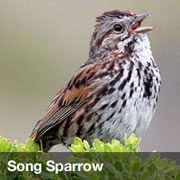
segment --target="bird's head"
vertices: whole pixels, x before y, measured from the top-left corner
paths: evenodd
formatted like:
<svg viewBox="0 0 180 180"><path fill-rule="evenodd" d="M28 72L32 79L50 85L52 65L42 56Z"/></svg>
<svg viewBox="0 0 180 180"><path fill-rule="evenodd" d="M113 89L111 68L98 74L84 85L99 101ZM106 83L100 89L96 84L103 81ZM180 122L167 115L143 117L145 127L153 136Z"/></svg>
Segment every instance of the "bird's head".
<svg viewBox="0 0 180 180"><path fill-rule="evenodd" d="M98 55L103 53L102 50L111 51L117 49L121 50L130 44L132 45L132 43L131 43L135 38L136 37L152 30L154 28L152 27L141 27L141 24L144 19L150 15L148 14L142 14L138 15L133 13L115 10L113 11L106 12L101 15L101 16L97 17L95 28L95 30L92 36L91 44L90 45L90 55L91 57L95 56L97 57Z"/></svg>

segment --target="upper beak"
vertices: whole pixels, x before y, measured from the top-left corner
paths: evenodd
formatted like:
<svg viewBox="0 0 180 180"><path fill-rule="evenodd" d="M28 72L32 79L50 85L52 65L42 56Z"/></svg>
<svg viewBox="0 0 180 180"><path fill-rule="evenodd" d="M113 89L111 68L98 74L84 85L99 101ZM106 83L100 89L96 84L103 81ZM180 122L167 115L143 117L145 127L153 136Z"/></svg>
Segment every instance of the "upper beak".
<svg viewBox="0 0 180 180"><path fill-rule="evenodd" d="M136 15L133 21L132 22L131 28L134 32L139 33L143 33L148 32L154 29L153 27L139 27L141 26L141 22L147 17L151 15L149 14L139 14L141 15Z"/></svg>

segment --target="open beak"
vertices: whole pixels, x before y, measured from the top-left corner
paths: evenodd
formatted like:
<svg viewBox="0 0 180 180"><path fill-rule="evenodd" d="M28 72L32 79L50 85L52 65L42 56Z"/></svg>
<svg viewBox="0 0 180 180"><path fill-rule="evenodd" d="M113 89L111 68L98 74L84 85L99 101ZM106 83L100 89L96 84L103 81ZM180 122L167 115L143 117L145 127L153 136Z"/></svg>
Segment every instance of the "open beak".
<svg viewBox="0 0 180 180"><path fill-rule="evenodd" d="M131 29L136 33L145 33L150 31L154 29L153 27L140 27L142 22L146 17L150 16L150 14L139 14L141 15L136 15L133 21L132 22Z"/></svg>

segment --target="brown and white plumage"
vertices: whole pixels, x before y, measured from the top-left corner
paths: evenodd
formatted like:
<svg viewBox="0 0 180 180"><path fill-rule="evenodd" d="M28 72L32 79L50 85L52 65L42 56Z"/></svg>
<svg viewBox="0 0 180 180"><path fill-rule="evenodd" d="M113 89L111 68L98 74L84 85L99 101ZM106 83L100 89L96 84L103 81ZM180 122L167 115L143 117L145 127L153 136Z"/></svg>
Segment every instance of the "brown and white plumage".
<svg viewBox="0 0 180 180"><path fill-rule="evenodd" d="M77 71L65 88L60 91L56 96L49 107L48 111L45 113L41 119L36 125L31 136L34 140L38 141L47 131L51 129L57 125L61 123L69 117L70 117L74 114L88 102L92 99L94 95L94 91L99 91L99 95L104 89L107 85L107 83L101 84L101 86L99 86L99 76L103 77L102 76L108 72L102 70L103 66L102 64L98 64L94 65L90 64L90 65L82 67L79 71ZM85 107L88 108L88 106Z"/></svg>
<svg viewBox="0 0 180 180"><path fill-rule="evenodd" d="M148 15L140 16L132 13L119 11L118 10L107 12L97 18L97 24L91 40L89 59L73 76L69 82L56 96L49 107L47 111L38 122L33 130L31 137L35 142L40 143L40 139L43 145L44 151L48 151L53 145L60 143L67 145L71 144L74 137L78 136L91 142L96 138L98 138L104 141L109 141L114 138L122 140L125 133L129 135L134 132L141 137L144 130L148 127L154 113L157 101L160 84L160 78L159 71L152 56L148 39L146 33L152 27L140 28L141 21ZM122 26L123 30L118 27L113 27L118 24Z"/></svg>

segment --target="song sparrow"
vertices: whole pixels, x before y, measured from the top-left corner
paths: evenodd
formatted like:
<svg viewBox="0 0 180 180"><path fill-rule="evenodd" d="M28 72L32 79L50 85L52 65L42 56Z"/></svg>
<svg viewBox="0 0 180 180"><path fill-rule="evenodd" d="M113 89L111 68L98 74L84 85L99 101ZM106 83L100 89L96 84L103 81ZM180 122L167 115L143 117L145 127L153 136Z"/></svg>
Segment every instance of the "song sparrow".
<svg viewBox="0 0 180 180"><path fill-rule="evenodd" d="M156 108L161 81L160 74L151 52L149 40L146 33L152 30L152 27L140 27L141 23L149 14L145 14L137 15L133 13L115 10L103 13L100 17L97 17L97 21L90 45L89 57L86 63L81 66L74 74L69 82L56 96L53 100L47 111L37 123L32 133L31 138L38 143L42 142L45 153L54 145L61 143L67 146L73 142L74 137L79 137L87 140L91 143L96 138L108 143L113 139L122 140L125 133L129 135L134 132L137 136L142 136L142 133L146 130L150 123Z"/></svg>

